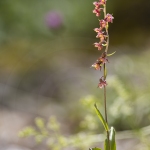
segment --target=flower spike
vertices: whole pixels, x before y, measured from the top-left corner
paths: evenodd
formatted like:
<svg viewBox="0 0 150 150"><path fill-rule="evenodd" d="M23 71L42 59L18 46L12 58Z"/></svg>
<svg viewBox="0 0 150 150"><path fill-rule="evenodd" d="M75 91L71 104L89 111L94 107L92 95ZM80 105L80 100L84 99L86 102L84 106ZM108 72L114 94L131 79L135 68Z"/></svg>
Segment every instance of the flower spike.
<svg viewBox="0 0 150 150"><path fill-rule="evenodd" d="M101 71L102 66L103 68L104 75L99 79L98 87L101 88L102 88L107 85L106 80L106 75L107 77L106 72L107 72L106 67L106 63L108 63L109 62L107 58L107 56L109 56L115 53L109 54L107 54L109 43L109 36L108 31L109 23L113 23L113 21L114 17L112 15L108 13L106 15L106 0L99 0L95 2L93 2L93 4L95 7L93 11L96 15L97 16L99 17L101 13L101 10L103 10L104 16L104 18L100 20L99 21L99 27L98 27L93 30L97 33L96 38L100 39L99 40L99 41L94 43L94 45L100 52L105 46L105 50L92 66L92 67L96 69L94 70L99 70Z"/></svg>

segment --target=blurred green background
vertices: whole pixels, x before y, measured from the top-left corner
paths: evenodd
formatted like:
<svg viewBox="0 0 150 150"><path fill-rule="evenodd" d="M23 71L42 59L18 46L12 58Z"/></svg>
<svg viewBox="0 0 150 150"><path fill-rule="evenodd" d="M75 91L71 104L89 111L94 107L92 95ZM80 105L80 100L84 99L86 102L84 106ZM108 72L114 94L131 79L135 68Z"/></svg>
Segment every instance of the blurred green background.
<svg viewBox="0 0 150 150"><path fill-rule="evenodd" d="M16 135L24 126L34 125L34 118L38 116L42 117L46 119L53 115L57 117L62 126L62 133L65 135L74 135L81 132L92 134L96 134L103 133L103 129L94 112L89 111L95 102L99 103L99 106L103 113L103 91L96 88L101 73L94 70L90 67L101 54L94 48L93 43L97 41L95 32L92 30L99 26L98 21L92 11L94 8L92 0L85 1L77 0L41 0L25 0L1 0L0 3L0 146L0 150L8 149L23 150L27 148L32 150L36 149L47 149L44 144L40 146L33 142L33 139L21 139ZM114 126L118 132L135 129L137 130L149 125L150 121L150 72L149 68L150 64L150 43L150 1L144 0L128 1L112 0L108 0L107 5L107 11L115 17L114 22L109 28L110 42L109 53L116 51L116 54L109 58L108 69L108 100L109 114L108 116L110 124ZM132 136L131 140L122 139L118 141L118 149L141 149L146 150L150 149L147 141L149 137L149 132L147 132L145 141L145 135L141 136L136 141ZM141 144L137 145L139 139Z"/></svg>

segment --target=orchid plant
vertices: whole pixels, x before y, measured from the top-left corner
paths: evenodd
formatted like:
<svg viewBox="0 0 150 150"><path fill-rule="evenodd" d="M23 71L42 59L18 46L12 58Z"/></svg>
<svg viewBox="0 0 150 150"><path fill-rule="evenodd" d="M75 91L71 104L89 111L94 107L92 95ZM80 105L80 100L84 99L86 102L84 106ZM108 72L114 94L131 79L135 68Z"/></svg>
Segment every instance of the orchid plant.
<svg viewBox="0 0 150 150"><path fill-rule="evenodd" d="M109 54L108 55L109 39L109 34L108 30L109 26L109 23L113 23L113 21L114 17L110 14L106 12L106 0L100 0L98 1L93 3L95 7L95 8L93 11L94 14L99 18L101 15L102 12L104 17L104 18L99 20L98 18L99 24L99 27L94 29L95 32L97 33L96 38L100 39L99 40L99 42L94 43L94 46L99 49L97 50L100 51L104 49L102 48L105 48L101 55L92 66L93 68L94 66L95 70L99 70L101 71L103 67L103 75L100 77L98 85L99 88L104 88L104 101L105 117L103 117L103 116L97 107L96 104L94 106L97 114L104 127L107 134L106 141L105 139L104 149L107 150L116 150L115 134L115 130L113 127L109 128L107 116L107 112L106 97L106 92L107 80L106 82L107 75L106 62L107 64L108 60L107 56L110 56L115 53ZM92 148L89 150L102 150L99 148Z"/></svg>

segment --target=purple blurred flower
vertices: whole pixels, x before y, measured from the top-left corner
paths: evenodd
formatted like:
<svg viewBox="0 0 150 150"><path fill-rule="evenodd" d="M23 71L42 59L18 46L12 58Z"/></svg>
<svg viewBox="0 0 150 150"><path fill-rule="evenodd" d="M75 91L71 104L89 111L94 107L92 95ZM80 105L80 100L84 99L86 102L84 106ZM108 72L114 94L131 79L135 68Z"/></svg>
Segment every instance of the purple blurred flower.
<svg viewBox="0 0 150 150"><path fill-rule="evenodd" d="M63 24L63 19L60 13L55 11L51 11L46 14L46 19L45 17L46 24L49 28L56 29L60 28Z"/></svg>

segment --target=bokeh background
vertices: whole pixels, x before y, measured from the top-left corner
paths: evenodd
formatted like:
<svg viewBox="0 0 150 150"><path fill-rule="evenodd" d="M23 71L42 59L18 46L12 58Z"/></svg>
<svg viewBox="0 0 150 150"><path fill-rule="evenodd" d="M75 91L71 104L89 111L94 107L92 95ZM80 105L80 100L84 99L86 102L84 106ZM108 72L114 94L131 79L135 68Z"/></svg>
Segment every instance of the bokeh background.
<svg viewBox="0 0 150 150"><path fill-rule="evenodd" d="M94 70L90 67L101 54L93 47L93 43L97 41L95 32L92 30L98 26L98 20L92 12L94 8L92 0L85 1L77 0L41 0L25 0L1 0L0 3L0 150L35 150L51 149L45 143L37 144L32 137L21 139L18 135L19 131L28 126L35 126L34 119L41 116L46 122L50 116L56 116L61 125L61 131L63 136L75 136L81 133L83 134L79 145L83 146L83 140L85 147L90 145L87 141L87 135L93 135L94 136L92 145L97 146L101 145L100 139L94 137L102 134L104 130L95 113L90 111L96 101L103 114L103 91L97 88L98 81L101 73ZM150 43L150 1L145 0L127 1L116 0L108 1L107 6L107 11L115 16L114 23L110 25L109 31L110 37L110 42L109 53L116 51L115 55L109 57L108 70L108 113L109 123L115 127L118 134L117 140L118 150L136 149L149 150L150 148L149 141L150 129L149 125L150 121L150 68ZM74 148L69 149L79 149L79 147ZM58 149L57 146L52 149Z"/></svg>

